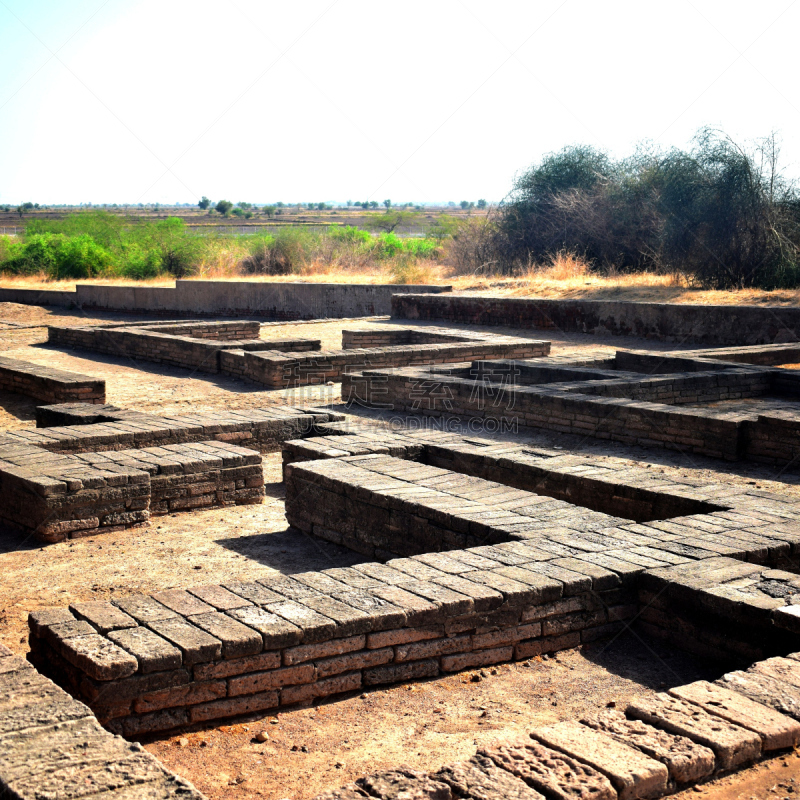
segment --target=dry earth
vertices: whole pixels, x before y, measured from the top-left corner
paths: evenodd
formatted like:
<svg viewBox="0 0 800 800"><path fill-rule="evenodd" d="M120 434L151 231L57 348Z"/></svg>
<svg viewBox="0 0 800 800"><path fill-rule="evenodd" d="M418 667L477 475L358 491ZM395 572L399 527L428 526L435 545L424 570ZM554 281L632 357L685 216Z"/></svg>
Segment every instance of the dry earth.
<svg viewBox="0 0 800 800"><path fill-rule="evenodd" d="M367 772L402 764L428 770L473 754L477 745L526 733L532 726L572 717L610 702L620 704L633 695L722 673L724 665L703 662L631 634L611 641L541 659L370 692L271 717L259 716L146 742L146 748L213 798L307 799ZM85 599L108 599L130 593L258 576L271 569L289 573L357 563L360 555L287 529L283 508L279 453L266 457L267 499L263 505L179 514L156 519L150 529L122 532L43 547L6 532L0 532L0 640L20 654L26 653L27 610ZM245 382L86 353L70 353L43 347L48 321L80 325L110 321L113 315L87 315L0 303L0 350L8 355L106 378L110 403L159 413L261 406L273 402L337 402L339 387L315 387L309 395L265 391ZM800 499L798 477L777 476L770 469L728 464L664 451L646 453L652 469L702 479L781 490ZM800 759L793 755L702 787L700 796L721 800L791 796L800 776ZM644 451L542 432L523 437L533 443L615 460L643 458ZM386 321L362 321L265 327L264 336L310 336L323 339L323 346L339 346L342 327L385 326ZM554 342L553 353L611 353L615 346L645 349L675 348L632 339L602 341L579 335L550 337ZM35 403L23 397L0 394L0 429L33 427ZM262 730L269 736L262 744L254 740ZM537 332L521 332L536 339Z"/></svg>

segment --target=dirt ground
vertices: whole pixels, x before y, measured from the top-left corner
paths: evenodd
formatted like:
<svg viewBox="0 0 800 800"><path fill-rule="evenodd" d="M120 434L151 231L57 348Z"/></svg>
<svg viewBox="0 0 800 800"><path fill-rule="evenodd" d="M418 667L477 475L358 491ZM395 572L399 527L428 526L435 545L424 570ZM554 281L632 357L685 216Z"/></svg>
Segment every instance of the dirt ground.
<svg viewBox="0 0 800 800"><path fill-rule="evenodd" d="M477 746L525 733L536 725L579 716L581 712L696 679L718 677L727 665L706 663L631 634L546 658L359 694L271 717L262 715L219 726L146 741L146 748L212 798L308 799L368 772L401 764L428 770L473 754ZM267 498L263 505L204 510L156 518L151 527L46 546L0 530L0 640L20 654L27 652L27 611L87 599L111 599L131 593L261 576L269 569L289 573L357 563L362 556L286 528L279 454L265 456ZM266 391L244 381L86 353L61 351L45 347L46 324L93 324L131 317L93 316L0 303L0 351L8 355L106 378L109 403L159 413L262 406L274 402L338 403L339 385L316 387L309 393ZM799 476L778 476L769 468L737 465L665 451L644 451L595 440L532 431L516 439L600 458L647 461L653 470L716 482L764 487L800 498ZM800 777L800 759L793 755L702 787L701 795L720 800L790 796ZM586 336L550 336L554 353L611 354L616 347L657 350L675 347L632 339L596 340ZM384 320L264 327L264 336L320 337L324 346L339 347L342 328L386 325ZM0 395L0 430L34 427L35 402L18 395ZM269 736L263 744L254 740L261 730ZM535 339L543 334L529 330L521 333Z"/></svg>

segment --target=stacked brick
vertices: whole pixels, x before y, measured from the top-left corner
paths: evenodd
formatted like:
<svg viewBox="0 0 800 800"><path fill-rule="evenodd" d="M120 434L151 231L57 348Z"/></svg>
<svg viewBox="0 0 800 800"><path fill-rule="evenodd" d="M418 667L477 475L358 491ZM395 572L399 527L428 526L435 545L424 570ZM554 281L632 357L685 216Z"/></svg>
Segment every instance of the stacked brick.
<svg viewBox="0 0 800 800"><path fill-rule="evenodd" d="M240 322L236 323L202 323L143 326L69 328L48 326L48 342L56 346L81 349L213 373L224 372L221 355L235 350L236 356L228 356L224 363L234 375L240 374L244 351L256 350L275 351L287 350L304 352L318 350L321 343L317 340L264 341L258 338L259 323Z"/></svg>
<svg viewBox="0 0 800 800"><path fill-rule="evenodd" d="M0 357L0 390L7 392L24 395L49 403L79 402L93 404L105 404L105 381L64 370L43 366L12 358Z"/></svg>
<svg viewBox="0 0 800 800"><path fill-rule="evenodd" d="M402 768L366 776L342 788L319 795L315 800L352 800L415 797L442 800L505 800L510 797L531 800L585 798L593 800L632 800L658 797L701 785L714 778L744 768L761 759L792 750L800 741L800 715L797 708L786 708L785 697L797 697L800 690L800 653L755 664L747 672L730 674L715 683L699 681L656 694L638 697L621 710L615 708L589 714L579 721L570 720L534 729L528 736L482 748L469 760L445 766L430 774Z"/></svg>
<svg viewBox="0 0 800 800"><path fill-rule="evenodd" d="M434 365L490 358L528 358L546 356L550 349L550 342L481 333L471 333L458 336L420 332L413 337L430 338L429 342L367 347L352 347L340 350L329 350L291 355L277 352L245 352L245 377L273 388L283 388L342 380L352 373L363 370L384 367L402 367L412 365Z"/></svg>
<svg viewBox="0 0 800 800"><path fill-rule="evenodd" d="M774 391L775 382L791 371L728 365L718 361L664 358L682 363L672 365L682 373L611 378L608 370L598 370L594 376L563 362L474 362L471 367L436 373L412 367L388 371L372 370L343 375L342 396L346 401L435 417L450 416L486 419L496 426L524 426L618 441L648 447L662 447L732 460L744 458L783 466L796 464L800 451L800 413L789 408L762 413L757 403L740 412L715 409L713 403L763 397ZM645 367L640 354L616 354L620 364ZM577 371L583 380L573 380ZM800 391L800 381L791 390ZM788 393L784 382L781 393Z"/></svg>
<svg viewBox="0 0 800 800"><path fill-rule="evenodd" d="M358 329L342 330L342 348L345 349L438 343L453 343L462 342L470 336L456 333L451 330L427 327L423 328L383 328Z"/></svg>
<svg viewBox="0 0 800 800"><path fill-rule="evenodd" d="M62 408L48 407L43 422L76 421L87 423L17 431L0 435L0 519L6 526L30 533L46 543L144 525L151 515L199 507L260 502L264 494L260 452L275 450L284 440L313 433L315 424L330 420L332 415L326 412L310 413L287 407L167 418L104 407L75 404ZM93 409L103 408L98 422Z"/></svg>
<svg viewBox="0 0 800 800"><path fill-rule="evenodd" d="M146 524L151 516L200 507L258 503L264 498L261 454L226 442L207 441L198 443L117 451L68 455L44 452L35 447L28 452L5 453L11 466L2 470L3 522L48 542L115 531Z"/></svg>
<svg viewBox="0 0 800 800"><path fill-rule="evenodd" d="M109 728L128 736L301 703L370 686L433 676L575 646L622 629L622 619L634 613L633 592L612 572L584 564L581 573L552 565L539 573L513 566L529 562L524 550L499 546L460 553L485 569L472 568L462 560L455 571L442 561L439 569L417 558L291 576L272 575L255 582L166 591L107 603L76 603L68 609L45 609L30 614L31 660L86 702Z"/></svg>
<svg viewBox="0 0 800 800"><path fill-rule="evenodd" d="M203 796L189 783L170 772L138 744L128 742L109 733L100 726L89 708L74 699L32 668L30 664L0 644L0 796L13 800L40 800L44 797L74 798L92 796L122 800L137 798L155 800L203 800Z"/></svg>

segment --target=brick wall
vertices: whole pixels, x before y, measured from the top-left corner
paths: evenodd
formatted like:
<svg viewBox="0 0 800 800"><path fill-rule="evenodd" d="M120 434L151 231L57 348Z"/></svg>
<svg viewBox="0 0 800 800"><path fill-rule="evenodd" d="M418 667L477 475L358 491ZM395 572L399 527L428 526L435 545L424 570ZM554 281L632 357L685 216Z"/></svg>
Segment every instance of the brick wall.
<svg viewBox="0 0 800 800"><path fill-rule="evenodd" d="M78 402L94 404L105 404L105 381L64 370L43 366L12 358L0 357L0 390L28 396L49 403Z"/></svg>
<svg viewBox="0 0 800 800"><path fill-rule="evenodd" d="M768 344L800 341L800 309L784 307L720 306L579 300L557 300L533 298L503 298L447 295L395 294L392 298L392 318L400 320L443 320L448 322L542 329L555 329L566 332L630 336L685 343L732 345Z"/></svg>

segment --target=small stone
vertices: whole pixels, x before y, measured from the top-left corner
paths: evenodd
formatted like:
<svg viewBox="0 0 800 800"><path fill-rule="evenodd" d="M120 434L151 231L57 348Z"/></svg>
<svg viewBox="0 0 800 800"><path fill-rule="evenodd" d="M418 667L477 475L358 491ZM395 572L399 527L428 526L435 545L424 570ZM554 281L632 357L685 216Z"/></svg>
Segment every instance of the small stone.
<svg viewBox="0 0 800 800"><path fill-rule="evenodd" d="M470 677L470 681L474 683L481 682L482 679L480 675L476 673L477 674L474 674Z"/></svg>
<svg viewBox="0 0 800 800"><path fill-rule="evenodd" d="M182 737L177 742L178 746L182 747L186 747L189 745L189 741L186 737Z"/></svg>
<svg viewBox="0 0 800 800"><path fill-rule="evenodd" d="M263 743L269 740L269 734L265 731L260 731L255 735L254 739L259 743Z"/></svg>

